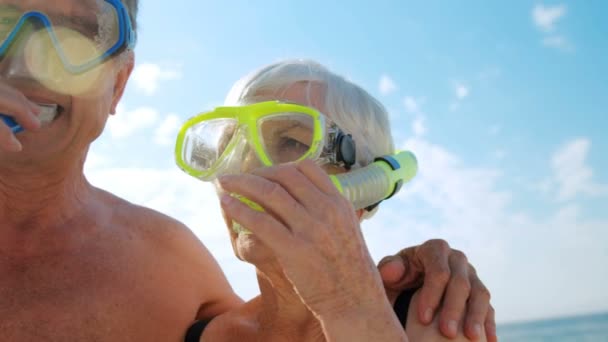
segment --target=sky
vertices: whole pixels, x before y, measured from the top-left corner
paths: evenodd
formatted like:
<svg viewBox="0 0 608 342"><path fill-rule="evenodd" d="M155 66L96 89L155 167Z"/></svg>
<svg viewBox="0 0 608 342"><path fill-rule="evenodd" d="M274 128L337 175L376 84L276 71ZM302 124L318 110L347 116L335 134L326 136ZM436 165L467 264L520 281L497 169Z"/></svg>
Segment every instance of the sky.
<svg viewBox="0 0 608 342"><path fill-rule="evenodd" d="M212 187L181 172L174 163L173 150L177 130L185 119L221 104L233 83L255 69L284 58L311 58L364 87L389 109L395 145L413 151L419 159L419 175L395 197L383 203L378 214L362 226L374 260L435 237L447 240L452 247L464 251L491 292L498 323L608 311L608 188L608 137L608 57L608 3L599 0L582 2L484 1L347 1L173 1L147 0L141 2L139 40L136 49L136 66L117 114L109 119L106 131L91 148L85 171L91 182L133 202L159 210L187 224L217 259L237 293L247 300L258 293L254 269L234 257Z"/></svg>

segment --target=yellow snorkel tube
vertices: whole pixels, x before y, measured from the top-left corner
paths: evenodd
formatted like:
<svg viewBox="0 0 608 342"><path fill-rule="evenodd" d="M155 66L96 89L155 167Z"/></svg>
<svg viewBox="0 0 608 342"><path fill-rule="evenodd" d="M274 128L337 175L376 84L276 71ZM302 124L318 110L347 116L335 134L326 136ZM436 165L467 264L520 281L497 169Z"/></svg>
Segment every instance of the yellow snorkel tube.
<svg viewBox="0 0 608 342"><path fill-rule="evenodd" d="M401 189L404 184L408 182L417 174L418 166L417 160L414 154L408 151L402 151L395 154L376 158L373 163L362 168L345 173L336 175L330 175L331 180L338 189L353 205L355 209L360 209L364 208L371 212L379 203L393 196Z"/></svg>

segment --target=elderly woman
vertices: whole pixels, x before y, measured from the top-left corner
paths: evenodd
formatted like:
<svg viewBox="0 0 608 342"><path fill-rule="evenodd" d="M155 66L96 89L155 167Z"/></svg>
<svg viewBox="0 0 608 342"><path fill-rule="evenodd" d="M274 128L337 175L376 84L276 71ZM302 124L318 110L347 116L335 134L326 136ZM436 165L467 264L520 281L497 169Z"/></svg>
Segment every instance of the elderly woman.
<svg viewBox="0 0 608 342"><path fill-rule="evenodd" d="M188 339L201 337L201 341L241 340L246 341L393 341L444 340L436 326L424 326L414 319L413 309L408 311L405 329L396 316L377 269L370 256L361 233L359 223L377 210L377 204L355 211L328 176L367 166L376 158L395 153L387 115L382 105L364 90L314 62L297 60L277 63L264 68L238 82L227 97L226 106L191 120L181 131L177 149L178 163L189 174L205 180L216 180L222 208L236 257L256 266L261 295L241 307L213 319L202 332L202 325L190 331ZM458 331L457 339L464 339L462 328L450 327ZM484 339L486 333L477 330L477 336ZM419 300L414 294L412 306Z"/></svg>

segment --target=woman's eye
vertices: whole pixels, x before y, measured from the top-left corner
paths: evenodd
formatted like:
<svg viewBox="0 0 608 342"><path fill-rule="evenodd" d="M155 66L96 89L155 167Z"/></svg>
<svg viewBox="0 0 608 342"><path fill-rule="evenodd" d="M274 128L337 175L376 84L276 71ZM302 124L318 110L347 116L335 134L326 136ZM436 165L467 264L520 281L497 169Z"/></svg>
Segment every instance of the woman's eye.
<svg viewBox="0 0 608 342"><path fill-rule="evenodd" d="M289 138L284 136L281 140L281 145L280 143L281 148L293 150L302 150L307 151L309 148L309 146L295 139Z"/></svg>

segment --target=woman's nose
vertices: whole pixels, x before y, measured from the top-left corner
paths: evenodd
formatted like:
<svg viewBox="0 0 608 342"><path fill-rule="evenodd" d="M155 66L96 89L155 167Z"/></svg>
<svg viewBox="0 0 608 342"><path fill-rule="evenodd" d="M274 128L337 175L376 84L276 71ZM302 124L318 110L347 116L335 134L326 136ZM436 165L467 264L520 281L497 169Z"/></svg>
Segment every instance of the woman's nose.
<svg viewBox="0 0 608 342"><path fill-rule="evenodd" d="M254 170L263 166L263 164L259 159L257 155L253 149L249 146L247 146L244 151L243 156L243 161L241 165L241 172L246 173L250 172Z"/></svg>

